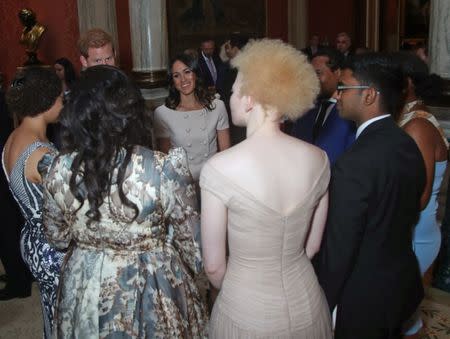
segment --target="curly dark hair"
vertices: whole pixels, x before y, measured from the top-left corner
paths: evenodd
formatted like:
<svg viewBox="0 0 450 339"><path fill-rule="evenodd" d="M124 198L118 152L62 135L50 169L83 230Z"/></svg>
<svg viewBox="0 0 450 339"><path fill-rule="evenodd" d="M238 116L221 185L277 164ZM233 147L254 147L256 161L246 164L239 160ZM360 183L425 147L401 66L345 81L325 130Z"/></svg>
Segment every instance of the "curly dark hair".
<svg viewBox="0 0 450 339"><path fill-rule="evenodd" d="M62 85L60 80L52 69L36 66L32 67L27 67L17 73L16 74L6 95L6 101L10 112L16 116L19 122L26 117L34 117L50 109L62 92Z"/></svg>
<svg viewBox="0 0 450 339"><path fill-rule="evenodd" d="M175 62L179 61L183 63L193 71L196 76L196 83L194 93L197 99L204 107L210 111L214 109L213 101L214 97L208 90L205 85L201 75L197 59L190 55L185 53L181 54L178 54L170 63L168 74L169 90L169 94L165 101L165 104L167 107L175 110L180 102L180 92L176 89L173 81L172 68Z"/></svg>
<svg viewBox="0 0 450 339"><path fill-rule="evenodd" d="M443 79L439 75L429 73L429 69L426 63L415 54L409 51L395 53L394 58L401 68L404 74L408 78L410 78L414 86L414 90L416 97L423 99L426 103L438 97L442 94L444 83Z"/></svg>
<svg viewBox="0 0 450 339"><path fill-rule="evenodd" d="M117 181L119 196L123 204L135 210L135 219L138 213L138 207L125 196L122 186L127 166L129 164L134 146L141 145L151 148L151 124L146 112L144 100L138 87L119 69L111 66L101 65L91 67L84 71L67 96L67 100L60 116L60 120L62 127L62 154L76 152L71 168L70 189L75 198L81 203L80 209L86 198L89 203L89 209L86 213L90 222L99 221L101 217L99 209L103 202L106 195L110 193L114 169L118 167Z"/></svg>
<svg viewBox="0 0 450 339"><path fill-rule="evenodd" d="M76 81L77 77L73 64L66 58L63 57L58 59L53 63L63 66L64 70L64 79L66 83L69 88L70 89L75 81Z"/></svg>

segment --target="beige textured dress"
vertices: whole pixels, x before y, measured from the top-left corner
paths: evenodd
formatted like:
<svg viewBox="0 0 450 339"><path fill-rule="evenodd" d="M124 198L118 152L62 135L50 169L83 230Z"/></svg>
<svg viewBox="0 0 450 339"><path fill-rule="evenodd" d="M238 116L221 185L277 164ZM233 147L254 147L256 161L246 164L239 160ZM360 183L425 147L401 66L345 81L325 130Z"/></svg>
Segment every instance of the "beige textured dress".
<svg viewBox="0 0 450 339"><path fill-rule="evenodd" d="M228 207L228 238L230 254L222 287L213 309L210 321L210 338L332 338L329 310L322 290L318 283L314 270L304 250L304 246L313 212L319 200L326 191L330 176L328 162L324 154L323 165L316 178L312 178L309 192L293 211L286 215L281 215L256 199L248 192L223 175L208 163L203 167L200 179L200 186L218 197Z"/></svg>
<svg viewBox="0 0 450 339"><path fill-rule="evenodd" d="M215 154L218 150L217 131L229 128L228 115L223 101L216 99L213 102L214 109L209 111L205 108L200 110L186 111L179 111L168 108L164 105L160 106L155 110L154 117L154 130L156 138L170 138L173 147L181 147L186 151L188 158L188 165L193 178L198 181L201 169L205 162Z"/></svg>

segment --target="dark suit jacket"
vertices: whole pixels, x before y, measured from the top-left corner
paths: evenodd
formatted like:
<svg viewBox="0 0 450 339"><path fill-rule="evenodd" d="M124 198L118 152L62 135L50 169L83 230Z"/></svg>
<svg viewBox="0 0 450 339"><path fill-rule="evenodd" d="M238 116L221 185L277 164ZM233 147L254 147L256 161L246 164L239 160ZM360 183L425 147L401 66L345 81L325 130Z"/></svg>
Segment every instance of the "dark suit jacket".
<svg viewBox="0 0 450 339"><path fill-rule="evenodd" d="M306 56L307 54L308 60L312 60L313 57L320 51L321 47L319 45L316 52L314 54L310 46L309 46L303 49L302 50L302 51Z"/></svg>
<svg viewBox="0 0 450 339"><path fill-rule="evenodd" d="M349 150L340 157L333 167L329 190L330 202L327 223L318 260L317 273L331 310L338 304L336 328L336 338L348 336L340 336L340 329L357 328L373 329L378 328L397 329L414 313L423 297L423 289L417 261L412 248L412 228L417 220L420 208L420 197L425 184L425 170L423 158L414 140L398 127L390 116L370 124L362 133Z"/></svg>
<svg viewBox="0 0 450 339"><path fill-rule="evenodd" d="M0 90L0 148L3 149L3 147L8 137L13 130L13 121L8 112L8 111L4 94L2 90Z"/></svg>
<svg viewBox="0 0 450 339"><path fill-rule="evenodd" d="M217 55L213 55L212 59L216 68L217 75L217 79L215 83L214 82L211 74L205 60L204 59L201 51L199 51L198 62L201 75L204 82L207 87L214 86L216 87L217 92L221 93L222 84L223 80L224 67L223 63Z"/></svg>
<svg viewBox="0 0 450 339"><path fill-rule="evenodd" d="M344 61L348 59L348 58L352 58L355 54L355 52L353 48L351 47L347 54L343 54L342 52L343 58Z"/></svg>
<svg viewBox="0 0 450 339"><path fill-rule="evenodd" d="M229 119L230 131L230 135L231 145L233 146L242 141L246 139L246 128L234 125L232 121L230 105L230 100L232 92L232 87L234 83L237 76L237 69L231 67L228 62L227 64L224 64L224 74L221 91L221 98L224 102L226 107Z"/></svg>
<svg viewBox="0 0 450 339"><path fill-rule="evenodd" d="M353 122L342 119L340 116L336 105L334 105L323 125L316 140L313 141L313 128L319 108L319 105L309 111L295 122L291 131L291 135L317 146L326 152L332 165L344 151L347 150L354 141L355 135L355 125Z"/></svg>

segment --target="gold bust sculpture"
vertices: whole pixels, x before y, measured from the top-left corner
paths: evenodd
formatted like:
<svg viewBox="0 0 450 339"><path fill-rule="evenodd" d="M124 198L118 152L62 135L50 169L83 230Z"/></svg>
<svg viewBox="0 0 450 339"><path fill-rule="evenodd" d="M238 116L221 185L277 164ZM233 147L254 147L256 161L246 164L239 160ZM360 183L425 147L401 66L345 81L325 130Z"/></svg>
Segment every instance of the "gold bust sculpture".
<svg viewBox="0 0 450 339"><path fill-rule="evenodd" d="M37 51L38 47L41 37L45 30L45 27L37 22L35 13L30 9L25 8L19 11L18 16L24 28L20 37L20 42L25 48L26 52L28 56L28 60L25 62L24 66L30 65L41 64L41 63L37 58Z"/></svg>

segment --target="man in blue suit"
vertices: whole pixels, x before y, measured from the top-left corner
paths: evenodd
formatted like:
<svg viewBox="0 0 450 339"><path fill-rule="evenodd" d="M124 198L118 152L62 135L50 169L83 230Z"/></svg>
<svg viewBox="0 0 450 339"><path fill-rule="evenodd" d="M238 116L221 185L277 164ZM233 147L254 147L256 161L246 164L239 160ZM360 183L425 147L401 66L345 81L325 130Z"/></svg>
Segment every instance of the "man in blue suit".
<svg viewBox="0 0 450 339"><path fill-rule="evenodd" d="M319 147L327 153L331 164L333 164L338 158L353 142L355 138L355 126L353 122L341 118L333 95L336 90L343 60L342 55L336 50L328 48L319 51L312 60L312 64L318 76L321 86L321 91L315 107L295 122L292 129L291 134L296 137Z"/></svg>

